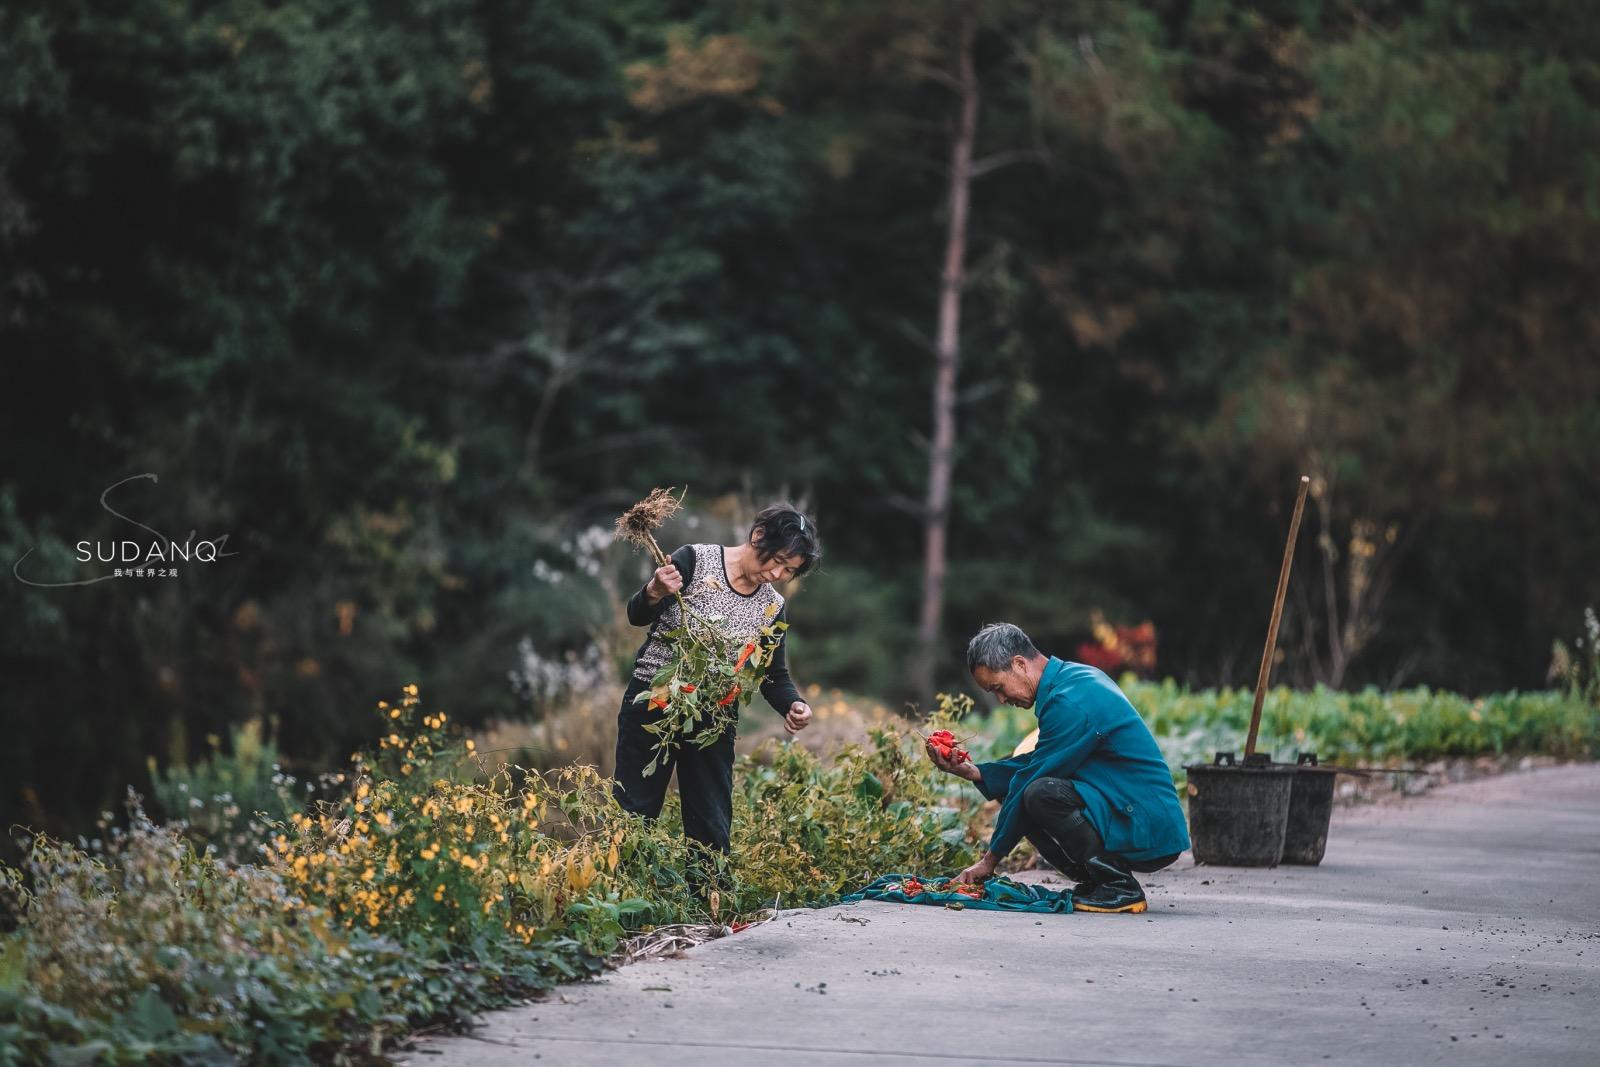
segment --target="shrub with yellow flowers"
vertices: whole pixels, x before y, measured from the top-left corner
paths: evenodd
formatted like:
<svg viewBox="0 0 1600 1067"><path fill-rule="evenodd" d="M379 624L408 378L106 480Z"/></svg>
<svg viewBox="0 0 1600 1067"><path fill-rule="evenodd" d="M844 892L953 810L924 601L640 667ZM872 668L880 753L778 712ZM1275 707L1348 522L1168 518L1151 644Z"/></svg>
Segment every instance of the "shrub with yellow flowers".
<svg viewBox="0 0 1600 1067"><path fill-rule="evenodd" d="M594 971L626 935L657 924L737 920L769 905L824 905L885 869L954 870L971 861L969 813L908 739L884 730L825 764L797 746L775 747L738 764L732 855L707 855L684 840L675 804L653 822L623 812L596 769L578 766L542 774L492 762L456 733L446 713L424 710L416 685L408 685L395 703L379 703L379 740L321 791L325 798L273 825L259 864L235 864L195 845L179 826L157 826L132 803L130 825L101 850L34 838L25 870L0 867L0 886L21 902L18 930L0 937L0 1026L2 1067L55 1055L116 1062L184 1057L364 1063L409 1028L442 1022L465 1023L475 1012Z"/></svg>
<svg viewBox="0 0 1600 1067"><path fill-rule="evenodd" d="M572 766L546 774L505 766L490 771L469 740L452 740L446 712L424 712L415 686L407 686L398 702L378 704L385 728L375 752L354 755L348 795L291 817L269 845L270 865L307 898L325 907L345 926L405 938L437 939L440 944L468 945L481 938L512 938L525 944L566 935L592 954L611 950L632 919L654 916L676 922L697 905L684 883L670 899L662 899L662 878L644 875L655 866L686 861L686 849L667 838L661 828L627 816L611 797L610 784L592 767ZM649 854L651 864L624 863Z"/></svg>
<svg viewBox="0 0 1600 1067"><path fill-rule="evenodd" d="M458 1012L496 1002L482 976L409 954L392 940L345 932L327 911L307 901L276 872L257 866L228 864L213 850L200 851L178 825L155 825L131 797L127 828L107 826L104 839L79 845L39 836L28 839L24 866L0 868L0 884L20 907L18 930L0 937L0 1064L101 1063L365 1062L417 1021L450 1013L429 1009L421 992L433 987Z"/></svg>
<svg viewBox="0 0 1600 1067"><path fill-rule="evenodd" d="M132 797L125 828L103 819L102 839L74 844L31 835L21 867L0 865L0 1067L41 1062L373 1062L396 1037L417 1026L467 1022L472 1014L596 970L624 936L656 924L739 920L764 907L825 905L887 870L954 871L970 863L977 840L974 792L932 768L914 731L882 728L824 762L797 745L774 743L736 764L732 848L729 856L705 856L685 842L675 804L649 822L623 812L594 768L571 767L543 774L500 765L459 737L445 712L426 711L413 684L394 703L380 702L378 741L342 774L324 777L314 805L273 823L259 863L234 863L225 849L197 846L192 827L154 824ZM1593 752L1600 716L1580 695L1545 693L1476 699L1434 693L1332 694L1319 691L1268 704L1278 732L1342 738L1348 752L1550 751ZM1213 718L1231 730L1248 712L1248 695L1157 693L1130 681L1130 692L1165 746L1178 728ZM943 696L924 728L961 734L972 701ZM995 729L1004 708L979 725L987 736L974 751L1007 752L1014 741Z"/></svg>

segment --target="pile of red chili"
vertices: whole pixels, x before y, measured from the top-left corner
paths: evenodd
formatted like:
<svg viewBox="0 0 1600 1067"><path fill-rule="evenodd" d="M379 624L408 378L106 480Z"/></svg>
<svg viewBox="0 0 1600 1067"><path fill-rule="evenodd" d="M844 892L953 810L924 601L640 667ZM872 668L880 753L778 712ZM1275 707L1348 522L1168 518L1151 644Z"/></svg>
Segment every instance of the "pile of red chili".
<svg viewBox="0 0 1600 1067"><path fill-rule="evenodd" d="M928 736L928 741L941 758L959 763L970 761L970 754L965 750L957 746L956 737L948 730L939 730Z"/></svg>
<svg viewBox="0 0 1600 1067"><path fill-rule="evenodd" d="M925 883L913 877L903 880L899 885L900 890L908 897L914 897L926 891L941 893L954 893L973 898L981 897L984 891L981 885L970 883L957 883L945 878L929 883Z"/></svg>

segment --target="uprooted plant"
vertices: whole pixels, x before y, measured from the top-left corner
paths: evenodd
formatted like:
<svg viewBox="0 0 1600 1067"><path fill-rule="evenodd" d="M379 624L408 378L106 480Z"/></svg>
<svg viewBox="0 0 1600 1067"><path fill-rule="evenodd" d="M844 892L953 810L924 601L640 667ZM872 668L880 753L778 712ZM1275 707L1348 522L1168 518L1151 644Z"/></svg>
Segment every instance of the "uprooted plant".
<svg viewBox="0 0 1600 1067"><path fill-rule="evenodd" d="M662 714L643 728L657 738L652 757L642 773L647 777L665 765L675 747L686 742L705 749L735 726L740 708L748 704L760 685L788 623L776 621L777 605L767 608L766 621L755 640L742 642L723 631L720 615L703 615L691 608L681 592L674 592L677 622L656 635L671 649L666 661L635 700ZM681 507L681 498L673 497L670 491L657 488L616 520L616 536L646 551L658 568L671 561L656 541L653 533Z"/></svg>

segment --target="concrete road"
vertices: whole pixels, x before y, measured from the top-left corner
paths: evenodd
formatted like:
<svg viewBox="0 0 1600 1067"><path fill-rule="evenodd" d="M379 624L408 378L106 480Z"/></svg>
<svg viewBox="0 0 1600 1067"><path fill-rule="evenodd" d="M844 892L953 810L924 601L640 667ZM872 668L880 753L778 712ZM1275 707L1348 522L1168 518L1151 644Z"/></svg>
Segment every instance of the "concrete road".
<svg viewBox="0 0 1600 1067"><path fill-rule="evenodd" d="M593 984L569 986L534 1006L493 1014L473 1036L423 1041L407 1062L417 1065L675 1065L1042 1064L1600 1064L1600 765L1575 765L1444 787L1411 802L1339 812L1321 867L1254 870L1196 867L1190 859L1146 879L1152 906L1148 915L1024 915L876 903L796 913L670 959L626 967Z"/></svg>

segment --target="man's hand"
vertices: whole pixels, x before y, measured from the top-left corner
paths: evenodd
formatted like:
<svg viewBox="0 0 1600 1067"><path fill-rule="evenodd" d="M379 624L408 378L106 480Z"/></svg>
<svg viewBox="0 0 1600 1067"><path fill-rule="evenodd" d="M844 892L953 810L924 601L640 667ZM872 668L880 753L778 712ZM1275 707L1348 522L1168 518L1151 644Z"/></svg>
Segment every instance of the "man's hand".
<svg viewBox="0 0 1600 1067"><path fill-rule="evenodd" d="M978 781L982 776L975 765L969 761L957 762L942 756L931 742L925 742L925 750L929 758L940 770L974 782Z"/></svg>
<svg viewBox="0 0 1600 1067"><path fill-rule="evenodd" d="M981 884L989 879L993 874L998 862L998 857L991 851L986 851L978 861L958 874L954 880L958 883Z"/></svg>
<svg viewBox="0 0 1600 1067"><path fill-rule="evenodd" d="M789 734L793 735L804 729L810 723L812 716L812 709L803 701L798 700L792 703L784 719L784 727Z"/></svg>
<svg viewBox="0 0 1600 1067"><path fill-rule="evenodd" d="M668 563L656 569L646 588L646 594L652 606L682 589L683 581L680 573L674 564Z"/></svg>

